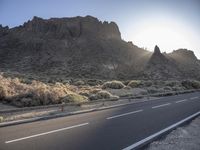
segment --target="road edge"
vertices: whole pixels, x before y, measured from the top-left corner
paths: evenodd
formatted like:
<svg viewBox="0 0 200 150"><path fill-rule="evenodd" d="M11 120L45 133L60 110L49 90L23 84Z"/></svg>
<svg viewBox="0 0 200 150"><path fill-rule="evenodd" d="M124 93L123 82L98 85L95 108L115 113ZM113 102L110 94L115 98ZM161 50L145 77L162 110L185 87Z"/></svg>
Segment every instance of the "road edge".
<svg viewBox="0 0 200 150"><path fill-rule="evenodd" d="M134 150L139 149L145 146L153 141L158 138L162 136L167 133L168 133L173 130L177 128L177 127L182 125L187 122L199 116L200 115L200 111L197 112L189 116L184 119L180 120L180 121L173 124L153 134L133 144L122 149L123 150Z"/></svg>

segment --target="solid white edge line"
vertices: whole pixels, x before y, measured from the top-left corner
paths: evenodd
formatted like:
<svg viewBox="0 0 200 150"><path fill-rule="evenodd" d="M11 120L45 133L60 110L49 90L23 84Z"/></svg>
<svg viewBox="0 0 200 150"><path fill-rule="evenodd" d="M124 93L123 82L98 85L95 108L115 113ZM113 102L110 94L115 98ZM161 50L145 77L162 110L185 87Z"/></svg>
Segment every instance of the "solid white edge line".
<svg viewBox="0 0 200 150"><path fill-rule="evenodd" d="M175 103L179 103L183 102L188 101L187 99L183 99L183 100L176 101Z"/></svg>
<svg viewBox="0 0 200 150"><path fill-rule="evenodd" d="M90 124L88 123L82 123L84 124L80 124L71 126L64 128L62 128L54 130L48 132L44 132L42 133L29 136L25 137L12 140L7 141L5 142L6 144L15 142L23 140L32 138L45 135L57 132L70 129L83 126Z"/></svg>
<svg viewBox="0 0 200 150"><path fill-rule="evenodd" d="M144 111L142 109L140 110L134 111L122 114L113 116L106 118L106 119L110 120L108 119L112 119L124 116L129 115L140 112Z"/></svg>
<svg viewBox="0 0 200 150"><path fill-rule="evenodd" d="M171 103L166 103L164 104L151 107L153 108L153 109L166 106L171 105Z"/></svg>
<svg viewBox="0 0 200 150"><path fill-rule="evenodd" d="M192 100L200 98L198 97L193 97L189 99L191 99Z"/></svg>
<svg viewBox="0 0 200 150"><path fill-rule="evenodd" d="M158 132L147 137L146 138L139 141L121 150L130 150L135 148L145 143L145 142L149 142L147 141L151 140L156 137L176 127L189 120L192 119L192 118L197 116L200 115L200 111L198 111L198 112L178 122L162 130L161 130Z"/></svg>

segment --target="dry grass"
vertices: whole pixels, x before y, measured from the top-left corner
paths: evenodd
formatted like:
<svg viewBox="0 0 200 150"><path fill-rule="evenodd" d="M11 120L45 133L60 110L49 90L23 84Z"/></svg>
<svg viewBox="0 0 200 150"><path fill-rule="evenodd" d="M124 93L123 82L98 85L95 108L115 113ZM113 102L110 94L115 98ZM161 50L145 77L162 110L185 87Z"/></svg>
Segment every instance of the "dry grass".
<svg viewBox="0 0 200 150"><path fill-rule="evenodd" d="M23 83L17 78L12 79L10 78L6 78L1 75L0 76L0 96L1 100L5 100L15 105L20 106L30 106L43 105L60 103L62 98L63 98L70 94L73 94L76 90L73 86L65 85L61 83L50 84L46 84L35 80L30 84ZM71 102L74 100L75 103L77 98L73 98Z"/></svg>
<svg viewBox="0 0 200 150"><path fill-rule="evenodd" d="M88 100L89 99L85 96L80 95L75 93L72 93L68 94L60 101L68 103L71 102L76 103L79 104L77 103L87 102Z"/></svg>

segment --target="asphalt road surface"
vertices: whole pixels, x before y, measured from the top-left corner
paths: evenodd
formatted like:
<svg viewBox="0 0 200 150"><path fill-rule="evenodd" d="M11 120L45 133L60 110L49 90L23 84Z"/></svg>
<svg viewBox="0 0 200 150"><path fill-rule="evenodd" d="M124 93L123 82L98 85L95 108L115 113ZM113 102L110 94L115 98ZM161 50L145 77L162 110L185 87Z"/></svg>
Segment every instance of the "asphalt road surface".
<svg viewBox="0 0 200 150"><path fill-rule="evenodd" d="M165 97L152 101L137 103L104 110L70 116L35 122L11 126L0 128L0 150L114 150L129 149L129 146L165 128L178 122L199 111L200 111L200 91L195 93L191 93L173 96Z"/></svg>

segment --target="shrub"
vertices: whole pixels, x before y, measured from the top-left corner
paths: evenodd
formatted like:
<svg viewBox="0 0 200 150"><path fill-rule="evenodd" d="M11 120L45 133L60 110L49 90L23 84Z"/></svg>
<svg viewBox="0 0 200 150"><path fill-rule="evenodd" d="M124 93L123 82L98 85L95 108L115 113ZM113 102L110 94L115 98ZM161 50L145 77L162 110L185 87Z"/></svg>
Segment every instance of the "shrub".
<svg viewBox="0 0 200 150"><path fill-rule="evenodd" d="M115 80L113 81L105 82L102 87L104 89L108 88L115 89L121 89L125 87L125 86L121 81L117 81Z"/></svg>
<svg viewBox="0 0 200 150"><path fill-rule="evenodd" d="M149 93L146 91L142 91L138 94L143 95L147 95Z"/></svg>
<svg viewBox="0 0 200 150"><path fill-rule="evenodd" d="M172 87L172 90L175 91L180 91L184 90L183 87L177 86Z"/></svg>
<svg viewBox="0 0 200 150"><path fill-rule="evenodd" d="M129 80L122 81L123 84L127 86L130 81L131 80Z"/></svg>
<svg viewBox="0 0 200 150"><path fill-rule="evenodd" d="M7 94L7 92L5 88L1 85L0 86L0 100L2 100L6 98Z"/></svg>
<svg viewBox="0 0 200 150"><path fill-rule="evenodd" d="M36 101L30 98L27 98L25 97L20 100L22 106L24 107L35 106L39 105L39 103L36 103ZM34 102L34 103L33 104L33 102Z"/></svg>
<svg viewBox="0 0 200 150"><path fill-rule="evenodd" d="M45 105L55 103L59 103L61 102L61 98L65 97L66 95L67 94L72 92L67 88L67 86L61 83L57 83L50 86L51 85L47 85L43 83L36 81L35 81L31 84L32 86L33 87L30 92L32 95L34 100L38 101L43 105Z"/></svg>
<svg viewBox="0 0 200 150"><path fill-rule="evenodd" d="M3 116L0 116L0 122L3 122L4 118L3 120Z"/></svg>
<svg viewBox="0 0 200 150"><path fill-rule="evenodd" d="M75 80L74 85L79 86L84 85L86 83L84 81L80 80L77 81L76 82Z"/></svg>
<svg viewBox="0 0 200 150"><path fill-rule="evenodd" d="M165 81L165 85L171 87L178 86L179 84L179 82L177 81Z"/></svg>
<svg viewBox="0 0 200 150"><path fill-rule="evenodd" d="M149 87L153 85L153 82L151 81L143 81L142 83L145 87Z"/></svg>
<svg viewBox="0 0 200 150"><path fill-rule="evenodd" d="M55 104L60 103L62 98L66 96L67 94L72 93L76 90L73 86L65 85L61 83L50 84L46 84L35 80L28 84L23 83L17 78L12 79L10 78L6 78L1 75L0 76L0 99L5 99L12 104L18 106L35 106L40 105Z"/></svg>
<svg viewBox="0 0 200 150"><path fill-rule="evenodd" d="M129 87L134 88L138 87L141 83L141 81L137 80L133 80L129 82L128 85Z"/></svg>
<svg viewBox="0 0 200 150"><path fill-rule="evenodd" d="M114 96L110 93L108 91L102 90L100 91L95 94L93 94L89 97L91 101L92 100L105 99L117 98L119 97Z"/></svg>
<svg viewBox="0 0 200 150"><path fill-rule="evenodd" d="M61 101L63 102L67 102L78 103L87 102L88 100L88 98L84 96L82 96L78 94L74 93L69 93L71 94L67 94Z"/></svg>
<svg viewBox="0 0 200 150"><path fill-rule="evenodd" d="M183 86L187 89L193 89L191 88L198 89L200 88L200 82L195 80L185 80L181 82L182 86Z"/></svg>
<svg viewBox="0 0 200 150"><path fill-rule="evenodd" d="M148 89L147 87L147 92L151 94L158 93L159 91L160 90L154 87L149 87Z"/></svg>
<svg viewBox="0 0 200 150"><path fill-rule="evenodd" d="M169 86L167 86L163 88L165 89L163 90L171 91L173 89Z"/></svg>
<svg viewBox="0 0 200 150"><path fill-rule="evenodd" d="M87 84L91 86L94 86L102 84L102 81L101 80L89 79L91 80L87 80Z"/></svg>

